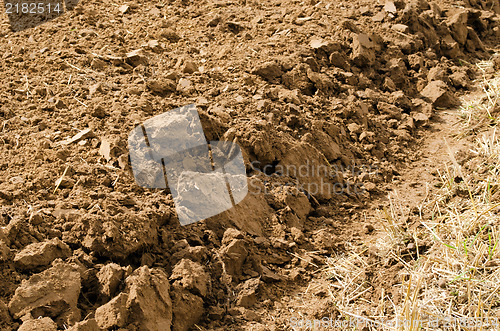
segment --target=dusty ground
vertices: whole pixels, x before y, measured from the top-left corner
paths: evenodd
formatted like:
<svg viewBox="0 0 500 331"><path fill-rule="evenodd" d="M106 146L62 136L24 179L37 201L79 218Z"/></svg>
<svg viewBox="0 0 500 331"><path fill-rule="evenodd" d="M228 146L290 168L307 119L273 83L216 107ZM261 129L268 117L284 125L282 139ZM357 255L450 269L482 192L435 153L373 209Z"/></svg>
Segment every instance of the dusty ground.
<svg viewBox="0 0 500 331"><path fill-rule="evenodd" d="M4 329L53 330L73 326L73 330L124 329L134 330L241 329L292 329L291 318L341 317L319 274L328 258L349 251L353 244L373 240L378 228L366 215L388 204L387 191L396 190L410 202L425 194L434 177L428 169L448 154L442 139L452 129L442 109L458 107L458 95L468 92L477 73L474 62L491 58L500 38L499 1L401 1L378 3L371 1L268 1L213 2L191 3L185 1L112 3L107 1L82 1L71 11L35 27L14 33L5 14L0 27L1 84L0 93L0 323ZM187 227L180 227L169 191L139 188L134 181L127 154L127 133L150 117L189 103L197 104L207 139L236 141L243 149L252 193L233 210ZM372 253L371 289L361 294L367 297L389 292L395 302L401 297L396 286L397 260L384 266ZM306 174L289 171L307 164ZM333 170L327 174L313 171L322 167Z"/></svg>

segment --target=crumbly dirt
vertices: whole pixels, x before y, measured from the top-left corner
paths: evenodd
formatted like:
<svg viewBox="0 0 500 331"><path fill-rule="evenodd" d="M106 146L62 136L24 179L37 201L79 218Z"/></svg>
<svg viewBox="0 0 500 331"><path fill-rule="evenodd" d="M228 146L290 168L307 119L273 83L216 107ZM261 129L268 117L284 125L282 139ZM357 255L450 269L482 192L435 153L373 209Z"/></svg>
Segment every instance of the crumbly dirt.
<svg viewBox="0 0 500 331"><path fill-rule="evenodd" d="M458 107L458 96L469 91L478 74L473 63L491 58L500 38L499 1L337 1L263 1L169 1L158 3L139 1L119 5L108 1L81 1L72 10L45 23L20 31L13 31L5 14L0 25L0 122L0 326L7 331L21 327L40 330L49 328L154 330L225 329L291 329L290 318L300 313L311 318L338 315L318 272L329 256L349 251L352 242L372 241L378 227L365 218L371 211L387 204L387 191L396 190L410 203L426 193L433 176L428 170L449 155L443 137L453 130L443 109ZM190 102L197 105L207 140L237 141L243 150L251 193L236 208L190 226L180 227L169 190L145 189L135 183L128 157L127 134L144 120ZM392 292L395 302L400 294L392 287L398 264L379 266L374 254L373 293ZM298 293L307 293L299 303ZM451 149L460 147L447 140ZM296 170L305 165L305 173Z"/></svg>

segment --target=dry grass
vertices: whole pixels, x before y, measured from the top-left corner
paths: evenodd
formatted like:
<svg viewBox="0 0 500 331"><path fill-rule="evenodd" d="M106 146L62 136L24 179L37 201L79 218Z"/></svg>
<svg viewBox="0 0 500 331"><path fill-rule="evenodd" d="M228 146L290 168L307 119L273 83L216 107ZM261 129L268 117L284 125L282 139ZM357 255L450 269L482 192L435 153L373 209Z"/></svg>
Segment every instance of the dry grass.
<svg viewBox="0 0 500 331"><path fill-rule="evenodd" d="M477 82L481 87L482 93L464 100L457 119L459 126L457 138L474 140L467 157L457 160L451 151L449 162L437 173L441 181L439 190L427 196L417 211L405 210L395 197L391 199L389 208L380 211L380 218L385 232L374 241L355 248L349 255L330 258L326 274L335 285L336 289L331 295L339 311L348 319L368 318L374 322L368 325L368 330L500 330L500 139L497 125L500 118L500 77L488 80L484 79ZM401 300L393 300L394 296L383 291L379 296L367 296L365 292L375 293L365 276L370 267L368 254L364 254L371 247L376 247L382 264L391 265L399 263L402 267L398 274L397 290L401 295ZM491 70L491 63L483 62L477 65L481 71ZM407 227L408 219L416 221L418 226ZM361 330L363 327L352 327L351 330ZM367 306L371 311L362 313ZM392 273L387 277L396 277Z"/></svg>

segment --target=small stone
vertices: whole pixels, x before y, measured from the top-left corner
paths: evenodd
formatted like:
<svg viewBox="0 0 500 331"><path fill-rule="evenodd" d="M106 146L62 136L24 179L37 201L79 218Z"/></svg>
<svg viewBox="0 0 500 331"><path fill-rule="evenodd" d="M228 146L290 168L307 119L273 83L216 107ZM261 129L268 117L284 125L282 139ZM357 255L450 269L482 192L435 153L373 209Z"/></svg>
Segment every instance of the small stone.
<svg viewBox="0 0 500 331"><path fill-rule="evenodd" d="M407 244L407 249L410 251L415 251L417 247L415 243L413 242L411 242Z"/></svg>
<svg viewBox="0 0 500 331"><path fill-rule="evenodd" d="M406 117L403 120L398 127L399 130L403 130L412 131L415 127L415 125L412 117L408 116L405 113Z"/></svg>
<svg viewBox="0 0 500 331"><path fill-rule="evenodd" d="M222 20L223 19L219 16L217 16L213 18L207 23L208 28L209 27L216 27Z"/></svg>
<svg viewBox="0 0 500 331"><path fill-rule="evenodd" d="M153 50L158 50L160 48L160 44L159 44L158 40L150 40L149 42L148 40L147 47L148 47Z"/></svg>
<svg viewBox="0 0 500 331"><path fill-rule="evenodd" d="M314 246L316 247L320 250L330 250L335 244L335 240L334 236L325 229L320 231L313 235L314 242Z"/></svg>
<svg viewBox="0 0 500 331"><path fill-rule="evenodd" d="M361 15L366 16L371 15L372 12L370 7L368 6L364 6L359 9Z"/></svg>
<svg viewBox="0 0 500 331"><path fill-rule="evenodd" d="M97 33L92 29L83 29L79 31L79 35L82 37L88 37L86 36L95 37L97 36Z"/></svg>
<svg viewBox="0 0 500 331"><path fill-rule="evenodd" d="M391 94L389 101L390 100L389 102L398 107L401 108L407 112L409 112L413 109L413 105L411 101L406 95L403 91L396 91L392 93Z"/></svg>
<svg viewBox="0 0 500 331"><path fill-rule="evenodd" d="M368 182L363 185L365 190L369 192L373 192L376 191L377 187L375 183L369 182Z"/></svg>
<svg viewBox="0 0 500 331"><path fill-rule="evenodd" d="M246 309L243 307L232 307L227 310L227 312L230 316L237 317L241 316L244 313L242 312Z"/></svg>
<svg viewBox="0 0 500 331"><path fill-rule="evenodd" d="M19 185L24 184L25 180L23 177L19 176L14 176L9 179L9 182L15 185Z"/></svg>
<svg viewBox="0 0 500 331"><path fill-rule="evenodd" d="M125 5L120 6L118 9L122 15L123 14L124 14L128 12L130 8L129 6L124 4Z"/></svg>
<svg viewBox="0 0 500 331"><path fill-rule="evenodd" d="M416 71L420 70L424 63L422 56L421 56L417 54L411 54L409 55L408 56L408 62L410 66L410 68Z"/></svg>
<svg viewBox="0 0 500 331"><path fill-rule="evenodd" d="M393 80L389 77L385 77L383 85L383 88L388 91L393 92L397 90L397 88Z"/></svg>
<svg viewBox="0 0 500 331"><path fill-rule="evenodd" d="M408 33L409 31L409 27L407 25L401 24L394 24L390 27L394 30L403 33Z"/></svg>
<svg viewBox="0 0 500 331"><path fill-rule="evenodd" d="M175 71L170 71L165 74L165 78L168 79L175 81L176 81L180 78L180 74Z"/></svg>
<svg viewBox="0 0 500 331"><path fill-rule="evenodd" d="M307 22L311 21L313 18L309 16L307 17L299 17L293 22L298 25L303 25Z"/></svg>
<svg viewBox="0 0 500 331"><path fill-rule="evenodd" d="M153 7L150 11L149 9L149 14L153 16L160 16L161 18L161 13L160 9L155 6L156 7Z"/></svg>
<svg viewBox="0 0 500 331"><path fill-rule="evenodd" d="M224 316L226 311L225 310L223 307L217 306L210 306L208 310L208 318L211 320L220 320Z"/></svg>
<svg viewBox="0 0 500 331"><path fill-rule="evenodd" d="M420 98L415 98L411 100L414 105L416 111L420 112L429 116L429 117L432 116L433 112L433 109L432 104L427 102Z"/></svg>
<svg viewBox="0 0 500 331"><path fill-rule="evenodd" d="M62 188L71 188L74 186L75 182L75 180L74 179L63 176L64 177L60 177L55 183L55 187Z"/></svg>
<svg viewBox="0 0 500 331"><path fill-rule="evenodd" d="M186 61L183 66L182 71L183 73L192 74L197 71L198 71L198 66L192 61Z"/></svg>
<svg viewBox="0 0 500 331"><path fill-rule="evenodd" d="M0 199L3 199L8 201L12 200L13 196L12 193L9 192L4 190L0 190Z"/></svg>
<svg viewBox="0 0 500 331"><path fill-rule="evenodd" d="M62 142L61 144L66 145L67 145L78 142L84 139L87 139L93 137L93 133L91 129L84 129L74 136Z"/></svg>
<svg viewBox="0 0 500 331"><path fill-rule="evenodd" d="M47 88L45 87L36 87L34 90L34 91L36 94L41 96L44 97L47 95Z"/></svg>
<svg viewBox="0 0 500 331"><path fill-rule="evenodd" d="M130 169L130 166L128 154L123 154L118 157L118 164L121 169L124 170Z"/></svg>
<svg viewBox="0 0 500 331"><path fill-rule="evenodd" d="M367 233L370 233L374 231L376 229L372 226L374 225L369 224L368 223L365 227Z"/></svg>
<svg viewBox="0 0 500 331"><path fill-rule="evenodd" d="M307 78L312 82L313 82L315 87L319 90L327 92L328 91L335 89L335 84L331 77L323 73L319 73L314 71L308 68L307 73Z"/></svg>
<svg viewBox="0 0 500 331"><path fill-rule="evenodd" d="M222 30L228 31L233 33L236 34L237 34L244 30L246 28L241 23L233 21L227 21L223 26Z"/></svg>
<svg viewBox="0 0 500 331"><path fill-rule="evenodd" d="M330 54L329 60L332 65L339 68L346 70L349 68L348 57L344 54L338 51L335 51Z"/></svg>
<svg viewBox="0 0 500 331"><path fill-rule="evenodd" d="M363 128L362 126L356 123L351 123L347 125L348 130L352 133L355 134L360 134L362 132Z"/></svg>
<svg viewBox="0 0 500 331"><path fill-rule="evenodd" d="M303 268L295 268L291 270L288 276L288 280L296 282L297 281L301 280L304 275L306 274L306 270Z"/></svg>

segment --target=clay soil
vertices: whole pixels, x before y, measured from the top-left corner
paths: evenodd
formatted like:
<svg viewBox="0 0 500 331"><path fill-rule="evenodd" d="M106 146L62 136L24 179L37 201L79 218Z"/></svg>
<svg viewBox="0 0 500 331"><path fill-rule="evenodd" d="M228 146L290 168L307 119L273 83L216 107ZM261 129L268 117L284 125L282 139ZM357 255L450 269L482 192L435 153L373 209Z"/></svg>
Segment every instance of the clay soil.
<svg viewBox="0 0 500 331"><path fill-rule="evenodd" d="M303 1L281 0L251 1L136 1L122 2L83 0L66 12L44 23L23 30L2 13L0 25L0 324L1 330L119 330L292 330L291 319L341 318L320 271L330 257L348 253L353 244L372 241L381 227L369 215L389 204L387 193L399 191L410 207L428 193L425 183L433 181L433 167L448 156L443 138L452 133L451 118L443 112L460 106L459 96L474 89L473 81L479 77L475 62L491 59L500 41L499 0L433 1ZM208 141L221 140L237 142L243 150L250 191L244 201L231 210L192 225L180 226L169 189L143 189L135 183L128 155L128 132L149 118L175 108L195 103ZM396 304L401 297L395 276L400 266L368 252L372 267L366 275L373 288L357 299L388 293ZM366 315L377 308L366 306ZM305 164L305 172L293 171Z"/></svg>

